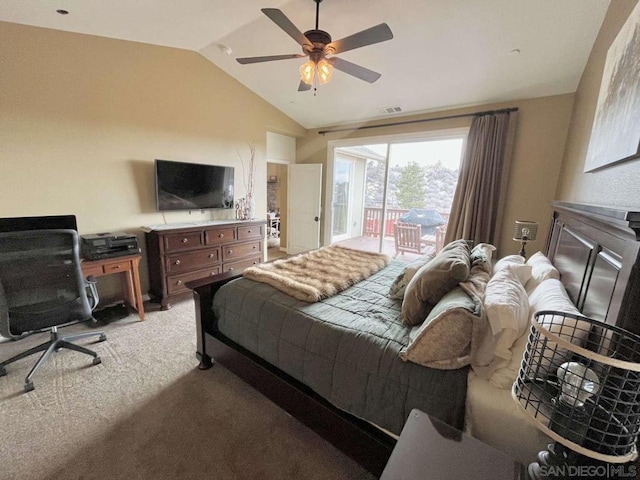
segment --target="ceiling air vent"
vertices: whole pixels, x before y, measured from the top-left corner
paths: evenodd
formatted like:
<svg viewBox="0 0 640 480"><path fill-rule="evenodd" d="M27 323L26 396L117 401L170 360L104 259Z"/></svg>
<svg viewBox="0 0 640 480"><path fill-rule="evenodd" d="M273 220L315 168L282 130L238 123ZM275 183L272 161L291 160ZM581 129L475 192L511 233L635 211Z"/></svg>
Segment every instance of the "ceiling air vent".
<svg viewBox="0 0 640 480"><path fill-rule="evenodd" d="M379 113L384 115L401 113L403 109L399 106L392 106L390 107L386 107L379 109Z"/></svg>

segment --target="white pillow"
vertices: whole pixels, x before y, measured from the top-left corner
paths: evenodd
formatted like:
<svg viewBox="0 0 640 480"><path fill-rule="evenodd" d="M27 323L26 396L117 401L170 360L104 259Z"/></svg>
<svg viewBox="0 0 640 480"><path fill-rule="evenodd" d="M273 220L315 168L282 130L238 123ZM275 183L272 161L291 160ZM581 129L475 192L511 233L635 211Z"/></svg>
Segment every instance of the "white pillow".
<svg viewBox="0 0 640 480"><path fill-rule="evenodd" d="M524 258L518 254L506 256L497 261L493 268L493 272L495 273L508 267L516 267L515 272L517 274L518 278L523 286L527 283L531 276L532 269L526 266Z"/></svg>
<svg viewBox="0 0 640 480"><path fill-rule="evenodd" d="M490 378L493 372L508 365L512 355L511 350L514 343L527 330L529 315L529 303L525 290L515 272L523 266L514 264L501 269L493 275L486 287L484 302L484 308L490 327L488 334L482 339L474 339L475 345L472 351L472 366L477 374L483 378Z"/></svg>
<svg viewBox="0 0 640 480"><path fill-rule="evenodd" d="M471 253L472 254L477 253L475 252L480 252L485 255L489 261L492 257L493 251L497 249L494 245L486 243L479 243L472 248Z"/></svg>
<svg viewBox="0 0 640 480"><path fill-rule="evenodd" d="M559 271L555 268L549 259L541 252L537 252L527 260L526 264L532 266L531 277L526 283L525 286L526 291L530 294L533 292L540 283L548 279L560 279Z"/></svg>
<svg viewBox="0 0 640 480"><path fill-rule="evenodd" d="M529 296L529 302L530 320L535 319L535 314L540 311L547 310L579 314L578 310L569 298L561 282L555 278L542 281L538 286ZM511 359L507 364L500 367L491 375L490 382L496 387L505 389L510 388L516 377L522 360L522 356L527 343L529 327L522 336L516 340L511 349ZM588 322L582 322L578 320L566 319L560 325L558 317L553 317L540 324L553 333L557 334L568 333L572 333L575 325L584 330L589 328ZM551 365L551 359L546 357L540 360L540 365L545 369L552 370L569 358L564 357L569 353L564 349L558 349L557 356L554 360L554 366ZM581 332L579 336L579 341L584 343L589 333ZM547 342L547 349L555 348L555 342Z"/></svg>
<svg viewBox="0 0 640 480"><path fill-rule="evenodd" d="M491 376L489 380L492 385L500 389L511 389L512 386L516 378L522 362L522 358L527 345L529 328L527 329L523 335L517 339L511 349L511 359L505 365L499 366Z"/></svg>
<svg viewBox="0 0 640 480"><path fill-rule="evenodd" d="M529 297L530 301L532 319L535 319L535 314L540 311L547 310L572 314L580 316L579 310L574 306L561 282L556 279L547 279L541 283ZM584 346L591 328L591 323L577 319L569 318L562 315L549 315L539 319L538 323L551 333L556 335L579 346ZM553 373L563 363L570 360L570 352L566 349L558 347L554 341L547 341L543 359L533 358L539 364L542 369L546 369L548 373ZM544 370L540 370L543 376Z"/></svg>

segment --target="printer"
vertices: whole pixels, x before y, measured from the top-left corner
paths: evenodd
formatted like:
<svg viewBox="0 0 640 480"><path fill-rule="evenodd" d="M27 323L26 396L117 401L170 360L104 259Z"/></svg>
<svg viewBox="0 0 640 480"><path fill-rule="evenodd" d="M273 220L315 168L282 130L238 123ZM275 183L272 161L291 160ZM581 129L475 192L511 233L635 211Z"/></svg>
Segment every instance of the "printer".
<svg viewBox="0 0 640 480"><path fill-rule="evenodd" d="M140 252L136 235L131 233L121 232L113 233L100 233L81 236L81 247L83 257L89 260L97 260L114 257L135 254Z"/></svg>

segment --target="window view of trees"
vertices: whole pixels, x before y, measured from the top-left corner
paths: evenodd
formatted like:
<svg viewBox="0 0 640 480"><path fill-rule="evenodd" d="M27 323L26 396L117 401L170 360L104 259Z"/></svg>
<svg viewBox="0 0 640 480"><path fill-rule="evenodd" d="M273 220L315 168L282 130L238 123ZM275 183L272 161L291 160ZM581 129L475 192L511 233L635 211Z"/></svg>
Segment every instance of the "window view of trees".
<svg viewBox="0 0 640 480"><path fill-rule="evenodd" d="M390 168L389 173L389 186L387 200L389 208L407 209L414 208L432 208L440 212L449 212L452 203L458 176L458 169L453 170L446 167L440 162L427 166L422 166L415 160L402 167L397 165ZM384 172L385 166L383 161L370 160L367 162L366 175L365 207L374 208L381 208L383 202Z"/></svg>

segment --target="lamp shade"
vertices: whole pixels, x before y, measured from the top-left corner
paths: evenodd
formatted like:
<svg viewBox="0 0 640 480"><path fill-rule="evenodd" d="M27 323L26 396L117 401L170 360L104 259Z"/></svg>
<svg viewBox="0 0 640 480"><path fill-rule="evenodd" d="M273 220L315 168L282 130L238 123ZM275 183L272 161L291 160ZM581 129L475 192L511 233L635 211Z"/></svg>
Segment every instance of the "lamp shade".
<svg viewBox="0 0 640 480"><path fill-rule="evenodd" d="M531 221L516 221L515 223L513 239L518 241L522 240L531 241L536 240L537 233L538 227L538 223Z"/></svg>
<svg viewBox="0 0 640 480"><path fill-rule="evenodd" d="M308 85L313 85L314 78L316 69L316 65L313 61L309 60L300 67L299 72L300 70L301 80Z"/></svg>
<svg viewBox="0 0 640 480"><path fill-rule="evenodd" d="M324 84L328 83L332 76L333 72L333 67L328 61L324 60L319 61L317 65L317 69L318 79L320 84Z"/></svg>
<svg viewBox="0 0 640 480"><path fill-rule="evenodd" d="M621 328L578 315L554 311L541 311L535 315L520 369L512 390L512 397L537 428L559 443L571 450L590 458L605 462L618 464L633 461L638 457L637 445L640 423L640 337Z"/></svg>

